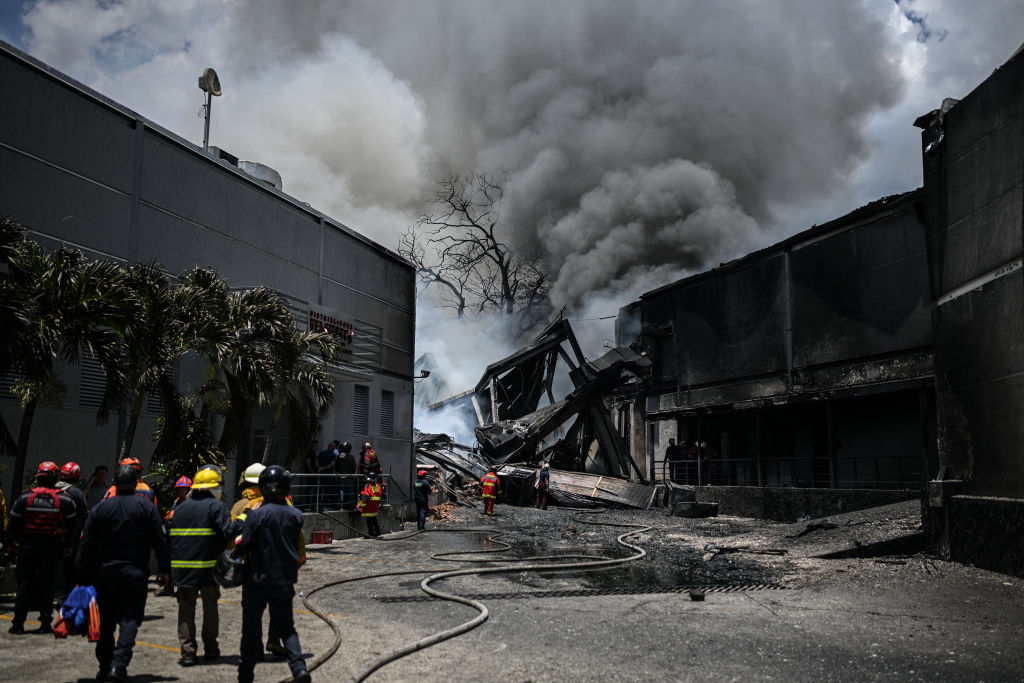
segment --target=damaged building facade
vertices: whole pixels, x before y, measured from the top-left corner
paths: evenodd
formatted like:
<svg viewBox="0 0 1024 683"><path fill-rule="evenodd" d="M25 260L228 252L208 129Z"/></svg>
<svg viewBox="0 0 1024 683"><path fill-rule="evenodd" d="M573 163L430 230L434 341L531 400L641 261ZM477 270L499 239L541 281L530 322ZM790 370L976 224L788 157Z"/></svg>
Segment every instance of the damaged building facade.
<svg viewBox="0 0 1024 683"><path fill-rule="evenodd" d="M632 455L655 478L710 485L703 497L728 499L728 487L830 489L840 501L842 490L904 490L925 497L926 521L943 556L1018 574L1024 573L1024 334L1024 273L1021 266L1024 201L1024 56L1020 51L961 101L950 100L914 122L922 131L924 188L884 199L762 251L645 294L619 312L616 342L648 353L653 372L630 400L620 403L620 429L628 436ZM685 444L670 464L664 457L670 437Z"/></svg>
<svg viewBox="0 0 1024 683"><path fill-rule="evenodd" d="M26 224L33 239L50 249L60 242L81 250L87 257L129 264L157 261L172 276L195 266L212 268L234 288L271 287L284 295L300 329L325 329L344 336L348 344L343 362L330 368L336 382L336 402L322 420L322 442L336 437L356 443L371 440L386 472L394 479L393 501L409 496L412 473L412 418L415 288L413 267L392 252L306 204L284 193L274 173L259 174L277 181L274 185L248 172L262 168L212 148L209 153L11 47L0 42L0 85L13 105L0 108L0 211ZM97 363L86 361L61 370L68 392L62 409L39 409L30 442L29 463L57 453L67 457L68 434L74 434L73 453L85 473L98 464L111 465L118 451L119 425L96 426L96 410L105 379ZM263 451L270 414L258 411L250 428L251 448L231 462L232 478ZM148 401L132 450L147 466L160 405L156 399ZM8 425L18 425L20 406L10 391L12 376L0 378L0 409ZM180 390L200 386L206 370L185 358L174 372ZM271 447L272 460L282 463L295 448L282 424ZM9 466L3 488L12 491Z"/></svg>
<svg viewBox="0 0 1024 683"><path fill-rule="evenodd" d="M919 191L880 200L848 215L716 269L655 290L619 312L618 341L646 351L652 362L652 375L630 407L634 457L646 460L652 477L691 485L903 489L920 489L935 463L931 316L924 229L919 218L922 196ZM682 450L670 463L665 456L670 437Z"/></svg>

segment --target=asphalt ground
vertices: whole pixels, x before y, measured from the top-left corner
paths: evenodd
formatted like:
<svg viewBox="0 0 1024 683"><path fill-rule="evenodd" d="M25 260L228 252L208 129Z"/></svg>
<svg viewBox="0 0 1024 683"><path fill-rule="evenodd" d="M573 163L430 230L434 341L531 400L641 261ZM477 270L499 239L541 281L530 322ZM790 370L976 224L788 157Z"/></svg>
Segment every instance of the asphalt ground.
<svg viewBox="0 0 1024 683"><path fill-rule="evenodd" d="M723 681L1024 681L1024 580L943 561L915 548L919 506L909 503L794 524L782 524L732 517L689 519L666 517L663 511L618 510L590 516L554 508L545 511L499 505L495 517L482 517L475 509L459 508L453 522L428 523L428 533L396 532L383 540L353 539L312 547L296 590L306 593L333 581L357 579L316 591L310 599L341 631L338 651L313 673L314 680L350 680L384 654L477 617L475 608L425 597L419 582L434 571L519 565L494 559L552 554L581 556L572 562L635 554L614 540L630 528L593 525L586 521L652 526L629 540L647 552L644 558L601 571L524 572L453 577L433 584L439 590L477 597L489 610L489 619L474 630L385 665L367 681L631 681L642 680ZM150 597L128 675L132 681L223 681L235 680L240 623L240 589L224 590L220 606L222 659L188 668L178 666L175 599ZM0 663L2 680L87 681L96 674L94 647L78 636L57 642L52 636L6 634L14 596L0 597ZM295 597L296 623L308 663L319 661L336 641L334 631ZM284 661L270 659L257 666L257 681L283 680L289 674ZM464 563L434 554L468 550L501 551L460 557L488 562ZM374 579L367 575L398 571L420 572ZM703 601L692 600L690 590L703 591Z"/></svg>

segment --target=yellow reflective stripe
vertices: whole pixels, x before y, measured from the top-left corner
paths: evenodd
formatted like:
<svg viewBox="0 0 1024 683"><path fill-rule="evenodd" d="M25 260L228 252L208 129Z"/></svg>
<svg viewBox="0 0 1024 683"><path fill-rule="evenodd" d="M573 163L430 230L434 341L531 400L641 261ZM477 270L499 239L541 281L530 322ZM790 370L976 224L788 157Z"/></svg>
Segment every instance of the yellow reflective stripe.
<svg viewBox="0 0 1024 683"><path fill-rule="evenodd" d="M376 512L372 512L374 513L361 513L363 517L375 517L379 514Z"/></svg>
<svg viewBox="0 0 1024 683"><path fill-rule="evenodd" d="M212 568L216 565L216 560L172 560L171 563L172 568Z"/></svg>
<svg viewBox="0 0 1024 683"><path fill-rule="evenodd" d="M171 528L170 533L171 536L211 536L216 535L216 532L211 528Z"/></svg>

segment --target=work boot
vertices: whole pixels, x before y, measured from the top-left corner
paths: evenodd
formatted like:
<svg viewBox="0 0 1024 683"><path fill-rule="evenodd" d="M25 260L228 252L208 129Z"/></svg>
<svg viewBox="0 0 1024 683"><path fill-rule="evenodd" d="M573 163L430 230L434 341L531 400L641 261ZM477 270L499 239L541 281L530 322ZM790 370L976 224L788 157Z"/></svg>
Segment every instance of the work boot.
<svg viewBox="0 0 1024 683"><path fill-rule="evenodd" d="M178 661L179 665L183 667L190 667L196 664L197 662L196 656L193 654L183 654Z"/></svg>
<svg viewBox="0 0 1024 683"><path fill-rule="evenodd" d="M25 633L25 631L23 623L15 622L10 627L8 631L9 634L20 635Z"/></svg>
<svg viewBox="0 0 1024 683"><path fill-rule="evenodd" d="M299 672L293 675L293 683L310 683L311 677L307 670L304 669Z"/></svg>
<svg viewBox="0 0 1024 683"><path fill-rule="evenodd" d="M108 683L124 683L127 679L127 672L125 667L112 666L108 672L107 672L104 680Z"/></svg>
<svg viewBox="0 0 1024 683"><path fill-rule="evenodd" d="M203 656L204 660L209 661L214 661L220 657L220 652L218 647L215 646L206 648Z"/></svg>
<svg viewBox="0 0 1024 683"><path fill-rule="evenodd" d="M277 657L283 657L287 656L287 650L279 643L267 643L265 648L267 652Z"/></svg>
<svg viewBox="0 0 1024 683"><path fill-rule="evenodd" d="M43 622L38 628L32 631L33 634L52 634L53 630L51 624L47 622Z"/></svg>

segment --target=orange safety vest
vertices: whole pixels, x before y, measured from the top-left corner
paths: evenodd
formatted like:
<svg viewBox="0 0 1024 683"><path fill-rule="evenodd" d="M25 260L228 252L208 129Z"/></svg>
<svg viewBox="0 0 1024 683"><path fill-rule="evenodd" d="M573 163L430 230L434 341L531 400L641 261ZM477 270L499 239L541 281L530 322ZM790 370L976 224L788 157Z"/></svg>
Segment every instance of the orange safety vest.
<svg viewBox="0 0 1024 683"><path fill-rule="evenodd" d="M500 483L499 479L496 474L489 472L480 479L482 486L482 497L487 498L496 498L496 490Z"/></svg>
<svg viewBox="0 0 1024 683"><path fill-rule="evenodd" d="M361 493L361 498L357 506L363 517L376 517L378 512L382 497L383 488L380 484L370 483L365 487Z"/></svg>
<svg viewBox="0 0 1024 683"><path fill-rule="evenodd" d="M141 497L157 505L157 501L155 493L151 487L143 481L139 479L134 495ZM104 496L104 499L112 497L116 495L116 486L112 485L108 490Z"/></svg>

